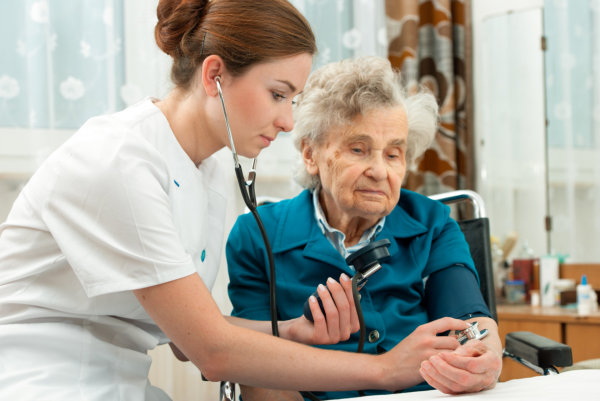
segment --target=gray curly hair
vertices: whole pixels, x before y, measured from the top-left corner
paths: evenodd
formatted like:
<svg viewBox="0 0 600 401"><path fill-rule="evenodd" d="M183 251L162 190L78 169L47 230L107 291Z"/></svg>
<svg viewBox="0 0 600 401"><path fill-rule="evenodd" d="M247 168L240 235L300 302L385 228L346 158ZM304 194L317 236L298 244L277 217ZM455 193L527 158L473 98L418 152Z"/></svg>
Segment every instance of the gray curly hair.
<svg viewBox="0 0 600 401"><path fill-rule="evenodd" d="M312 73L302 93L297 97L294 112L295 127L292 134L295 147L301 152L303 143L323 144L332 126L349 125L356 116L374 109L401 106L406 110L409 129L407 143L406 161L409 166L431 145L437 128L438 118L438 107L435 97L430 93L422 90L414 95L408 95L401 82L400 73L394 70L388 59L370 56L344 60L327 64ZM311 189L317 187L320 182L319 177L309 174L300 158L294 178L301 186Z"/></svg>

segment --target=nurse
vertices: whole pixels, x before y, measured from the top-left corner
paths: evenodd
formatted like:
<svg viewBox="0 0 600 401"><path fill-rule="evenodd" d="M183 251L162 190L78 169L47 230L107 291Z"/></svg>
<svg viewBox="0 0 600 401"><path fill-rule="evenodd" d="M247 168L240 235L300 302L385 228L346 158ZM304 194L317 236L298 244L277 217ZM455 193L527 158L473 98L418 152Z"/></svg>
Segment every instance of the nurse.
<svg viewBox="0 0 600 401"><path fill-rule="evenodd" d="M150 362L147 351L162 343L171 342L211 380L229 380L258 387L306 390L340 390L360 388L401 389L404 375L396 348L380 356L321 350L266 334L271 328L267 322L251 322L222 316L209 292L216 276L222 244L226 199L221 185L232 167L218 165L213 154L229 144L215 81L219 78L226 101L237 152L252 158L273 141L279 132L292 130L292 100L304 87L316 48L313 34L306 20L286 0L160 0L155 35L158 46L173 58L172 79L176 86L165 99L147 99L123 111L91 119L44 162L19 195L6 221L0 227L0 400L169 400L165 392L151 386L147 378ZM281 323L281 336L303 343L331 343L347 338L357 327L348 281L328 283L333 300L325 293L326 317L314 306L315 326L302 317ZM451 321L454 330L467 328L463 321Z"/></svg>

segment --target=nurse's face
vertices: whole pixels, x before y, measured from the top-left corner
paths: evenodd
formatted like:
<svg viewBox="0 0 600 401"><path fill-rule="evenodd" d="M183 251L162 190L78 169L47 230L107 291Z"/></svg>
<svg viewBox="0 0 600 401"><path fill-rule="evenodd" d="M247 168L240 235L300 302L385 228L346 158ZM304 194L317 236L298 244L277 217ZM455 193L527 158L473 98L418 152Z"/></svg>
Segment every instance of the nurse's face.
<svg viewBox="0 0 600 401"><path fill-rule="evenodd" d="M330 223L357 219L366 220L369 224L375 224L378 220L392 211L399 199L401 186L406 170L406 153L408 130L406 113L401 106L394 107L374 109L356 117L350 124L335 127L328 132L326 139L323 143L316 145L305 144L303 148L304 161L308 172L313 175L318 175L321 183L320 202Z"/></svg>
<svg viewBox="0 0 600 401"><path fill-rule="evenodd" d="M312 61L312 56L306 53L254 65L242 75L232 78L224 93L227 111L237 153L247 157L255 157L275 139L279 132L291 131L293 127L292 106L293 98L302 91L311 69ZM227 138L226 145L230 146Z"/></svg>

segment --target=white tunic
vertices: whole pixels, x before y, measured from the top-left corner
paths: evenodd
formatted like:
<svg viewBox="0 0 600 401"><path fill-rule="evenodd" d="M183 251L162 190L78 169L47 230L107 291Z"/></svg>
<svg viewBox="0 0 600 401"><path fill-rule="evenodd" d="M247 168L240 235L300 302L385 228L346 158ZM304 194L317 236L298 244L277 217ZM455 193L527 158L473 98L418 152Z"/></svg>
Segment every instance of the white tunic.
<svg viewBox="0 0 600 401"><path fill-rule="evenodd" d="M147 378L150 362L146 351L169 340L148 316L131 291L198 273L210 289L216 277L221 253L226 205L223 170L215 158L209 158L196 167L180 146L164 116L148 99L121 112L91 119L43 163L19 195L5 223L0 226L0 400L168 400L163 392L149 385Z"/></svg>

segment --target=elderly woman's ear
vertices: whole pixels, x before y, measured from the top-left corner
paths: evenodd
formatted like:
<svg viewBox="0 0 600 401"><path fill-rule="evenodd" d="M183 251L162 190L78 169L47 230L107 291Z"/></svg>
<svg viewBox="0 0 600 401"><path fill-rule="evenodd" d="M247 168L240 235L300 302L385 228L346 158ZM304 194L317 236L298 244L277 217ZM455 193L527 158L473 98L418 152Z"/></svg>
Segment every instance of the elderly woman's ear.
<svg viewBox="0 0 600 401"><path fill-rule="evenodd" d="M302 146L301 150L302 158L306 168L306 171L310 174L314 176L318 175L318 166L314 157L315 155L314 149L314 145L309 143L306 139L304 139L301 146Z"/></svg>

